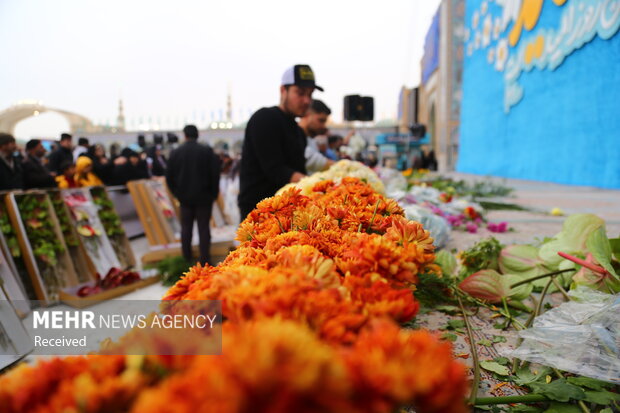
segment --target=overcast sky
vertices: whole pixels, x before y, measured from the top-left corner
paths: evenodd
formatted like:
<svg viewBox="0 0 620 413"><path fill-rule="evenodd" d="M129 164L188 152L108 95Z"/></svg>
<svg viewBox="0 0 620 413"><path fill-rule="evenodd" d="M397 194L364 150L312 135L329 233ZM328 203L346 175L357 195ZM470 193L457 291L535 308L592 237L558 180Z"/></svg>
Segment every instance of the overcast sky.
<svg viewBox="0 0 620 413"><path fill-rule="evenodd" d="M341 121L343 95L358 93L375 97L375 120L395 117L399 90L402 85L416 86L419 82L424 37L440 0L392 0L384 1L316 0L308 2L266 0L256 1L221 0L188 1L120 0L93 1L87 0L0 0L0 111L22 99L38 99L48 106L80 113L99 123L115 124L119 96L124 102L127 125L137 127L140 119L171 128L178 122L208 123L225 110L228 87L232 94L234 122L246 121L250 111L277 104L280 77L287 66L297 63L309 63L325 93L315 92L315 97L323 100L333 109L335 121ZM36 136L53 137L69 125L59 115L50 114L24 120L17 126L16 135L21 138Z"/></svg>

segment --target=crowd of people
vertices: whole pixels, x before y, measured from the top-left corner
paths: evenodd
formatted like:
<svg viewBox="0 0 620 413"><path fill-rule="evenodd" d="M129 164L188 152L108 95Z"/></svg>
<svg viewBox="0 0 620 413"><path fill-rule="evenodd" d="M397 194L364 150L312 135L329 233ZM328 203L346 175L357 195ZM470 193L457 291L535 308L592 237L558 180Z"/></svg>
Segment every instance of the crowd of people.
<svg viewBox="0 0 620 413"><path fill-rule="evenodd" d="M262 108L252 115L246 127L241 158L233 158L225 153L216 154L211 147L198 142L198 129L193 124L184 127L185 141L166 158L158 144L140 152L130 146L121 150L111 145L109 155L101 144L90 145L88 138L79 138L76 147L70 134L62 134L56 147L48 154L40 139L30 139L22 150L18 149L14 137L0 132L0 190L14 190L40 188L72 188L101 185L124 185L129 181L164 176L169 188L180 203L181 238L183 255L188 261L192 260L191 244L194 222L197 221L200 241L200 263L210 263L210 223L213 205L222 189L223 184L231 183L238 188L238 199L224 204L224 210L239 209L238 221L244 219L262 199L273 196L279 188L291 182L296 182L308 174L328 169L337 160L351 157L341 148L349 143L355 131L346 136L330 135L327 126L331 110L323 101L311 98L314 90L324 90L314 82L314 74L309 65L294 65L283 74L280 90L280 102L278 106Z"/></svg>
<svg viewBox="0 0 620 413"><path fill-rule="evenodd" d="M62 189L101 185L125 185L128 181L161 176L165 176L167 165L166 157L162 154L162 146L156 145L139 152L133 148L128 147L119 152L117 147L112 146L108 157L105 147L100 144L91 145L87 138L80 137L77 145L73 147L73 137L69 134L63 133L52 151L48 153L40 139L30 139L23 148L18 148L15 138L11 134L0 133L0 190L19 190L57 188Z"/></svg>

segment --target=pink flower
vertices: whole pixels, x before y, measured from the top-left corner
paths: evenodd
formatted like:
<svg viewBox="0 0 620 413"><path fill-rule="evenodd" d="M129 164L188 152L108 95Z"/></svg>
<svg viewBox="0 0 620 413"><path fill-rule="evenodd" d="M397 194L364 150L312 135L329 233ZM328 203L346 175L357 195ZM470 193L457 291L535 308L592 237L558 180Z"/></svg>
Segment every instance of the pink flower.
<svg viewBox="0 0 620 413"><path fill-rule="evenodd" d="M490 231L496 233L503 233L507 231L507 222L494 223L490 222L492 223L488 223L487 228Z"/></svg>
<svg viewBox="0 0 620 413"><path fill-rule="evenodd" d="M473 223L468 223L466 226L466 230L470 233L477 233L477 229L478 229L477 225Z"/></svg>

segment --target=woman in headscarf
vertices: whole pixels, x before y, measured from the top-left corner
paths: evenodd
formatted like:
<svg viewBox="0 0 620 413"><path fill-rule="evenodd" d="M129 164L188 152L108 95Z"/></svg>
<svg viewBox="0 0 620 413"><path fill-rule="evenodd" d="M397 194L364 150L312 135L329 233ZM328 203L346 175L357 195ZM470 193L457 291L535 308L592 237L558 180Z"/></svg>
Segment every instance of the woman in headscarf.
<svg viewBox="0 0 620 413"><path fill-rule="evenodd" d="M82 156L77 159L76 164L76 168L75 181L79 187L96 186L103 185L103 183L99 177L92 172L93 166L93 162L88 156Z"/></svg>

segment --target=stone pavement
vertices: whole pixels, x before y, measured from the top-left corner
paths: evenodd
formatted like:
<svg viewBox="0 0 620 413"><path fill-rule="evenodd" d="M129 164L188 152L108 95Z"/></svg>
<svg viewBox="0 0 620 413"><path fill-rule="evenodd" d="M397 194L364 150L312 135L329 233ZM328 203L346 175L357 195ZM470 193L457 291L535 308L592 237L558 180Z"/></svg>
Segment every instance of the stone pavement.
<svg viewBox="0 0 620 413"><path fill-rule="evenodd" d="M515 189L511 198L504 198L503 202L511 202L531 209L533 211L491 211L486 215L488 220L495 222L507 221L509 225L514 231L498 234L483 230L476 234L472 234L461 232L453 232L447 248L461 250L469 248L483 237L493 236L505 245L532 242L537 238L550 237L561 231L563 222L568 215L576 213L591 213L597 215L605 220L608 236L612 238L620 236L620 190L610 190L591 187L574 186L535 181L499 178L491 178L459 173L445 174L455 179L461 179L472 182L490 179L495 182ZM566 215L561 217L551 216L550 211L554 208L560 208Z"/></svg>

